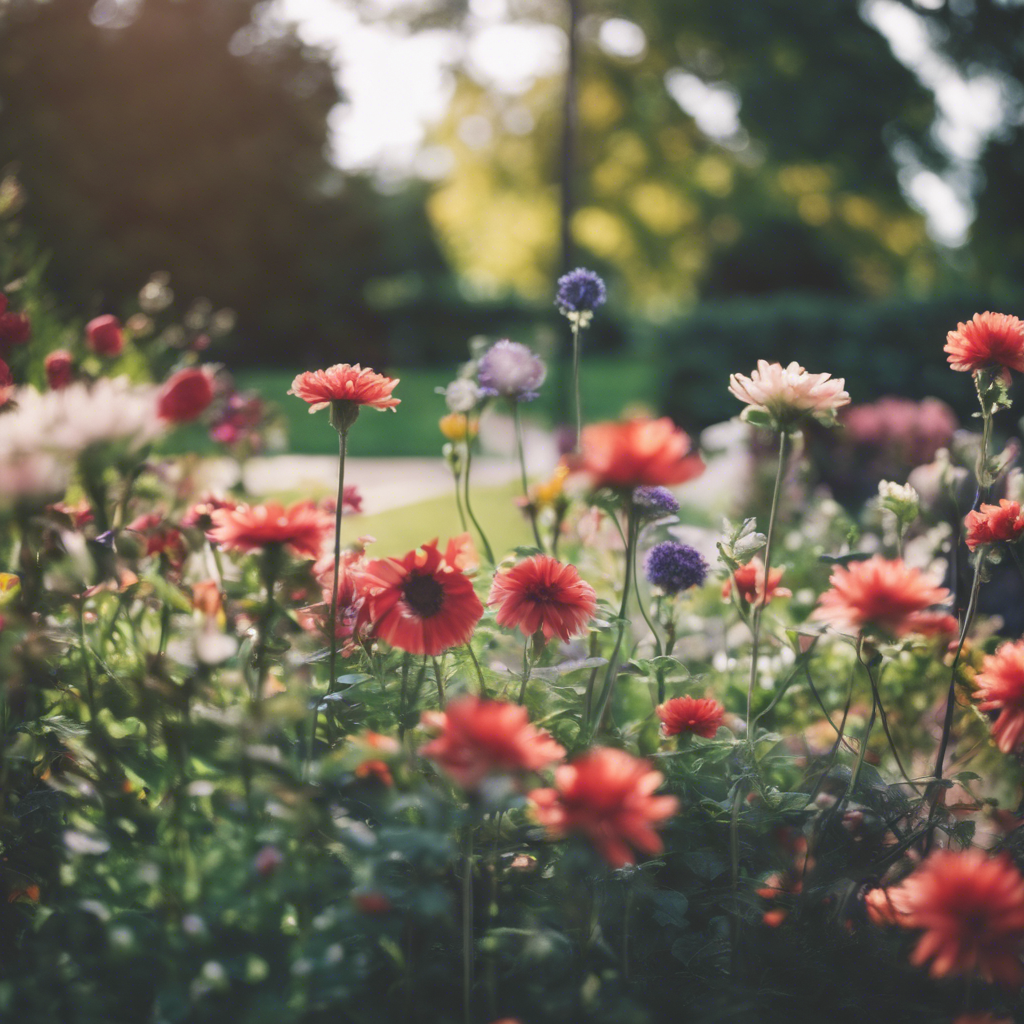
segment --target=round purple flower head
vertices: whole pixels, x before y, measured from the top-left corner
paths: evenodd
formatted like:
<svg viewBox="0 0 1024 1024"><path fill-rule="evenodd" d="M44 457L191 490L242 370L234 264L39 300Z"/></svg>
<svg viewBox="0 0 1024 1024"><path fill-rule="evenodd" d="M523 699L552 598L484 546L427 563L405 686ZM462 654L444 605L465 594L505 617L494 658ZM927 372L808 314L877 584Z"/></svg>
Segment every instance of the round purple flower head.
<svg viewBox="0 0 1024 1024"><path fill-rule="evenodd" d="M477 368L478 381L483 395L505 397L517 402L531 401L537 397L537 390L545 379L546 369L539 357L526 345L503 338L491 347L479 361Z"/></svg>
<svg viewBox="0 0 1024 1024"><path fill-rule="evenodd" d="M666 541L656 545L649 550L644 561L644 572L649 583L660 588L667 594L675 594L693 587L703 585L707 577L709 568L703 556L693 547L674 541Z"/></svg>
<svg viewBox="0 0 1024 1024"><path fill-rule="evenodd" d="M582 268L576 268L558 279L558 287L555 304L565 313L591 312L606 302L606 289L603 280L595 272Z"/></svg>
<svg viewBox="0 0 1024 1024"><path fill-rule="evenodd" d="M640 486L635 489L632 496L634 507L643 518L654 519L675 515L679 510L680 506L673 494L666 487L656 486Z"/></svg>

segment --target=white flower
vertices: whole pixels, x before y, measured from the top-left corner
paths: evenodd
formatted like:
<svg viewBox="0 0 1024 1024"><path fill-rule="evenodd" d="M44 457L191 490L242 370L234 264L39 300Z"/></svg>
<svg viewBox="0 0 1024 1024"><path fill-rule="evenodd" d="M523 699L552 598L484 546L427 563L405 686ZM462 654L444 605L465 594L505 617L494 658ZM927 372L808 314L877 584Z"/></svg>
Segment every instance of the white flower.
<svg viewBox="0 0 1024 1024"><path fill-rule="evenodd" d="M444 393L446 404L450 412L464 414L473 410L478 404L482 396L481 391L476 381L466 378L458 378L443 389L438 389L438 393Z"/></svg>
<svg viewBox="0 0 1024 1024"><path fill-rule="evenodd" d="M811 374L795 361L785 367L777 363L770 364L764 360L758 360L758 366L749 377L739 374L731 374L729 390L737 399L748 404L743 416L756 422L758 418L749 416L751 412L760 413L767 417L775 428L790 426L804 415L809 415L826 423L832 422L838 409L850 403L850 396L844 389L845 379L833 379L829 373Z"/></svg>
<svg viewBox="0 0 1024 1024"><path fill-rule="evenodd" d="M891 481L881 480L878 485L879 503L881 507L891 511L905 526L917 518L920 508L920 497L916 489L909 483L901 485Z"/></svg>

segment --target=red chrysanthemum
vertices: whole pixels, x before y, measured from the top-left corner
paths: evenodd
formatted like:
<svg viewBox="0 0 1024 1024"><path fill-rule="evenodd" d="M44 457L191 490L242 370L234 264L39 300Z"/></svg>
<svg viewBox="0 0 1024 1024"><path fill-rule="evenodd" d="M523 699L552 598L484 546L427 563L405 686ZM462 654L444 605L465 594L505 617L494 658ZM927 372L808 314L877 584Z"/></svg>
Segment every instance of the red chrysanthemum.
<svg viewBox="0 0 1024 1024"><path fill-rule="evenodd" d="M1020 503L1002 498L998 505L982 504L979 510L969 512L965 518L966 536L966 543L972 551L982 544L1017 541L1024 532L1024 516L1022 516Z"/></svg>
<svg viewBox="0 0 1024 1024"><path fill-rule="evenodd" d="M310 502L300 502L287 509L277 503L256 506L240 505L234 508L222 508L211 511L212 528L207 533L208 538L229 550L248 552L265 548L269 545L278 544L286 546L298 557L315 558L319 555L325 536L332 526L330 519Z"/></svg>
<svg viewBox="0 0 1024 1024"><path fill-rule="evenodd" d="M49 353L45 358L44 365L48 386L53 390L59 390L67 386L72 381L74 366L72 355L66 350L60 349Z"/></svg>
<svg viewBox="0 0 1024 1024"><path fill-rule="evenodd" d="M562 759L566 752L546 731L531 725L526 709L518 705L468 696L449 704L443 713L426 713L424 723L441 730L440 735L420 750L420 755L434 761L460 786L467 790L475 789L486 776L499 773L536 772Z"/></svg>
<svg viewBox="0 0 1024 1024"><path fill-rule="evenodd" d="M371 561L357 573L357 583L365 599L364 614L375 634L393 646L414 654L436 655L449 648L467 643L483 613L483 607L469 578L439 552L436 539L399 559L389 558ZM457 553L449 544L449 551L455 559Z"/></svg>
<svg viewBox="0 0 1024 1024"><path fill-rule="evenodd" d="M672 699L656 707L656 713L662 724L662 732L667 737L680 734L693 734L706 738L713 738L723 721L724 709L717 701L709 698L695 698L688 695Z"/></svg>
<svg viewBox="0 0 1024 1024"><path fill-rule="evenodd" d="M654 828L677 811L678 801L674 796L654 796L654 792L663 782L662 774L652 769L650 763L615 748L593 748L570 763L556 769L554 787L534 790L529 794L539 821L553 838L562 838L573 833L586 835L613 868L635 863L637 852L652 855L659 853L664 846Z"/></svg>
<svg viewBox="0 0 1024 1024"><path fill-rule="evenodd" d="M581 454L572 459L572 469L589 475L593 486L632 490L641 485L666 486L681 484L703 473L705 466L700 456L691 452L691 438L666 417L658 419L635 419L623 422L605 422L584 427L581 436Z"/></svg>
<svg viewBox="0 0 1024 1024"><path fill-rule="evenodd" d="M86 325L86 339L89 348L100 355L111 357L119 355L123 349L124 343L124 337L121 322L113 315L104 315L95 318Z"/></svg>
<svg viewBox="0 0 1024 1024"><path fill-rule="evenodd" d="M1007 855L991 856L976 848L963 851L941 850L932 853L916 871L899 886L886 890L894 924L923 931L910 961L920 967L931 960L930 973L935 977L976 974L985 980L1016 987L1024 980L1024 971L1020 963L1021 944L1024 939L1024 879Z"/></svg>
<svg viewBox="0 0 1024 1024"><path fill-rule="evenodd" d="M394 409L401 401L390 395L400 380L386 377L368 368L362 368L357 364L338 364L323 370L309 371L296 376L288 393L296 396L309 403L311 414L330 405L334 402L350 402L358 406L367 406L380 410Z"/></svg>
<svg viewBox="0 0 1024 1024"><path fill-rule="evenodd" d="M575 567L547 555L537 555L528 558L506 571L496 574L487 603L498 606L496 620L499 625L512 629L519 628L526 637L541 630L548 641L556 635L565 642L584 631L596 608L596 595L592 586L581 579Z"/></svg>
<svg viewBox="0 0 1024 1024"><path fill-rule="evenodd" d="M722 597L728 599L735 584L739 598L748 603L765 603L765 569L763 561L756 556L752 561L738 568L723 585ZM767 603L776 597L787 597L792 595L790 590L779 585L785 570L782 566L770 570L768 574Z"/></svg>
<svg viewBox="0 0 1024 1024"><path fill-rule="evenodd" d="M978 707L985 711L1000 711L999 715L992 727L992 733L1002 753L1010 753L1021 746L1024 738L1024 639L1009 643L1005 643L992 655L985 656L981 669L974 678L976 695L981 701Z"/></svg>
<svg viewBox="0 0 1024 1024"><path fill-rule="evenodd" d="M209 373L202 368L186 368L173 375L164 385L157 398L157 412L159 417L173 423L183 423L196 419L212 403L214 395L213 384Z"/></svg>
<svg viewBox="0 0 1024 1024"><path fill-rule="evenodd" d="M955 371L969 372L997 366L1024 372L1024 324L1015 316L990 312L975 314L971 320L957 325L957 330L948 332L944 348L950 365Z"/></svg>
<svg viewBox="0 0 1024 1024"><path fill-rule="evenodd" d="M932 585L919 570L909 567L901 560L888 560L876 555L865 561L852 562L848 567L835 567L830 579L831 589L822 595L813 617L830 623L837 629L854 633L876 630L893 637L902 637L933 624L934 614L922 615L927 609L946 600L949 590Z"/></svg>

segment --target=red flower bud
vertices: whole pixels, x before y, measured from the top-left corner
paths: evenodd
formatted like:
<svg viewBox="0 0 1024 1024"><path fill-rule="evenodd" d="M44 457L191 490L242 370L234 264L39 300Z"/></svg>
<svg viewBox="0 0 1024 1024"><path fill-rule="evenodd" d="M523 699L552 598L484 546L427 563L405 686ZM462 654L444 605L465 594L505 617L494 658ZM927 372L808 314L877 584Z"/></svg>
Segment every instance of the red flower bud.
<svg viewBox="0 0 1024 1024"><path fill-rule="evenodd" d="M70 352L60 349L48 354L44 363L47 380L49 387L54 390L62 389L70 383L72 379L74 364Z"/></svg>
<svg viewBox="0 0 1024 1024"><path fill-rule="evenodd" d="M213 399L213 387L209 374L202 369L190 368L178 372L167 381L159 395L157 410L160 418L176 423L187 422L195 419L209 406Z"/></svg>
<svg viewBox="0 0 1024 1024"><path fill-rule="evenodd" d="M87 343L89 347L99 355L111 357L119 355L123 349L124 339L122 328L119 320L111 315L105 315L94 318L86 326Z"/></svg>
<svg viewBox="0 0 1024 1024"><path fill-rule="evenodd" d="M7 311L0 313L0 351L5 351L14 346L26 343L31 335L31 323L26 314Z"/></svg>

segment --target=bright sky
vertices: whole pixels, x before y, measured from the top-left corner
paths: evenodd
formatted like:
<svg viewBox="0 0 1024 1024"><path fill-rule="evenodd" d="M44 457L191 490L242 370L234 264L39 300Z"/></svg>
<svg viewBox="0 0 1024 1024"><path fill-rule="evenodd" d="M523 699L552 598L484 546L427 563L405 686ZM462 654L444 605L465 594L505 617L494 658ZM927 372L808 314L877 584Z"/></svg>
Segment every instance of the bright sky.
<svg viewBox="0 0 1024 1024"><path fill-rule="evenodd" d="M471 0L468 36L436 30L412 34L384 24L364 24L344 0L276 0L276 14L297 23L303 40L333 53L339 81L348 101L335 111L332 120L336 161L345 168L375 170L385 181L411 174L433 177L445 173L445 153L423 146L428 126L443 115L453 89L450 67L462 59L474 76L512 94L526 90L537 77L550 75L563 67L565 42L561 29L539 23L506 24L506 0ZM973 215L970 200L973 162L990 134L998 128L1009 105L1015 101L1011 85L983 75L968 81L930 47L925 21L896 0L864 0L864 15L887 37L897 57L935 91L941 115L935 134L956 160L953 172L943 178L918 165L912 154L897 152L903 186L911 200L926 213L933 236L950 245L962 244ZM727 141L741 130L742 114L736 95L725 85L716 85L680 71L666 77L667 89L707 135ZM642 56L646 43L642 29L625 19L606 19L599 33L599 43L609 52L624 57ZM464 125L467 132L487 133L489 125ZM917 0L922 7L945 0Z"/></svg>

